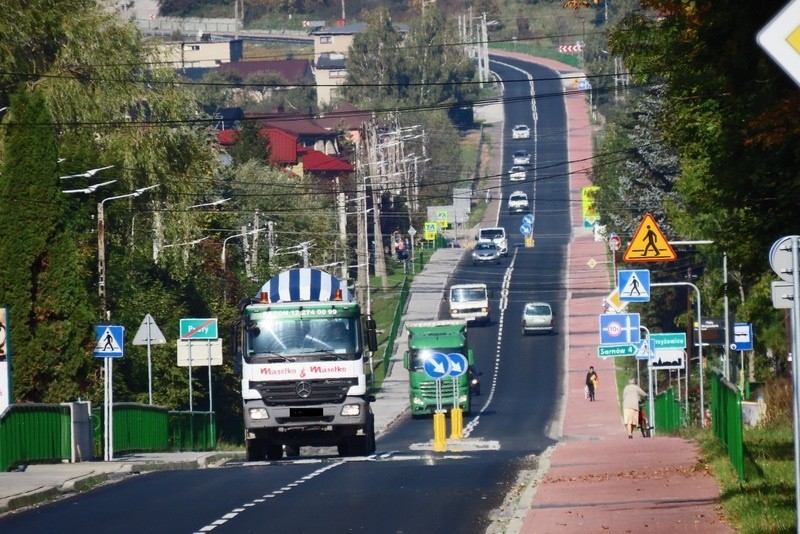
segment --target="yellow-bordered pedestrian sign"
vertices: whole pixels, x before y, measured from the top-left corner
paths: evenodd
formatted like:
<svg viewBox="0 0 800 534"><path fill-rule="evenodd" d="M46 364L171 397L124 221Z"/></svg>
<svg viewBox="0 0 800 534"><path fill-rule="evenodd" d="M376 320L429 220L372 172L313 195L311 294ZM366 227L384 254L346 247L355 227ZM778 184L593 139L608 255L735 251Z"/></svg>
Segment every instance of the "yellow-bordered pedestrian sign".
<svg viewBox="0 0 800 534"><path fill-rule="evenodd" d="M642 220L629 245L622 259L627 262L646 262L673 261L677 259L675 252L666 238L652 215L646 214Z"/></svg>

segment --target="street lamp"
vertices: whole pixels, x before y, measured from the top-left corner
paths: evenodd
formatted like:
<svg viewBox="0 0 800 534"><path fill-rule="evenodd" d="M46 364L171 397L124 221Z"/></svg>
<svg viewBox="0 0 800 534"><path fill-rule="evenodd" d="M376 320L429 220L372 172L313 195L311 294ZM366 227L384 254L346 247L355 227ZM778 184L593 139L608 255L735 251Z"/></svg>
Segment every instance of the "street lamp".
<svg viewBox="0 0 800 534"><path fill-rule="evenodd" d="M102 319L106 321L110 320L109 314L107 307L105 284L106 267L105 264L105 233L104 204L112 200L139 196L146 191L154 188L159 186L159 184L141 188L127 194L109 197L97 203L98 227L97 231L98 237L98 293L100 298L102 314Z"/></svg>
<svg viewBox="0 0 800 534"><path fill-rule="evenodd" d="M200 238L186 242L175 243L161 246L154 245L153 250L153 261L157 263L159 254L161 250L168 248L182 246L193 246L209 238L210 236Z"/></svg>
<svg viewBox="0 0 800 534"><path fill-rule="evenodd" d="M220 205L231 200L231 198L222 198L224 199L219 199L211 202L198 204L189 206L188 207L187 209L191 209L203 207L216 206Z"/></svg>
<svg viewBox="0 0 800 534"><path fill-rule="evenodd" d="M223 241L221 256L221 262L223 270L226 268L226 245L228 241L234 238L241 237L258 233L266 230L268 228L260 228L237 234L227 237Z"/></svg>
<svg viewBox="0 0 800 534"><path fill-rule="evenodd" d="M109 165L98 168L91 169L82 173L73 174L60 176L61 181L62 180L82 177L86 178L90 178L99 172L106 169L113 168L115 165Z"/></svg>

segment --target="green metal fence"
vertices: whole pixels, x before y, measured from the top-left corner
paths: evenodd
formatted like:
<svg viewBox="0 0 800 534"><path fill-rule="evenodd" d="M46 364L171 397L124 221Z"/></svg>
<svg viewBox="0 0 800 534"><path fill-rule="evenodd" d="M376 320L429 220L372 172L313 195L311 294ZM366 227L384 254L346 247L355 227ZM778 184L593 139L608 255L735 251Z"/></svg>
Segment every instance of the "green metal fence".
<svg viewBox="0 0 800 534"><path fill-rule="evenodd" d="M0 419L0 470L5 471L18 464L33 462L51 462L71 459L71 423L69 406L54 404L11 404Z"/></svg>
<svg viewBox="0 0 800 534"><path fill-rule="evenodd" d="M217 445L216 416L215 412L200 412L170 411L169 420L170 450L213 450Z"/></svg>
<svg viewBox="0 0 800 534"><path fill-rule="evenodd" d="M726 446L729 458L738 475L741 482L745 482L744 464L742 410L741 403L741 396L737 387L718 373L711 376L711 406L712 430L715 436Z"/></svg>
<svg viewBox="0 0 800 534"><path fill-rule="evenodd" d="M148 451L163 451L169 449L169 435L168 414L166 409L162 407L132 403L114 403L113 408L113 440L115 453L124 453Z"/></svg>
<svg viewBox="0 0 800 534"><path fill-rule="evenodd" d="M684 414L679 400L675 399L675 392L673 388L670 388L654 398L655 426L657 433L675 433L685 425Z"/></svg>
<svg viewBox="0 0 800 534"><path fill-rule="evenodd" d="M385 369L387 368L393 351L396 338L409 295L410 282L407 276L403 282L395 310L393 316L391 328L384 351L382 363Z"/></svg>

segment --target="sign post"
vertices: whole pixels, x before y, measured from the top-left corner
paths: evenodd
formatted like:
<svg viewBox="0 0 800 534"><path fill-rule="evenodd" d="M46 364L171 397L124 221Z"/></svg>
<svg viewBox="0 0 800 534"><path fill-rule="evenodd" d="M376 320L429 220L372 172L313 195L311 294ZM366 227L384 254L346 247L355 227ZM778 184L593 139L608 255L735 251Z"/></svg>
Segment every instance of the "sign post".
<svg viewBox="0 0 800 534"><path fill-rule="evenodd" d="M426 374L431 378L435 380L436 410L433 416L434 427L433 450L436 452L444 452L447 450L445 437L446 433L445 416L441 401L442 390L441 379L446 376L451 372L451 361L449 357L443 353L439 352L433 352L428 359L423 362L423 368Z"/></svg>
<svg viewBox="0 0 800 534"><path fill-rule="evenodd" d="M113 461L113 369L112 358L122 358L124 353L124 326L101 325L95 327L97 342L93 353L95 357L103 357L104 363L104 461Z"/></svg>
<svg viewBox="0 0 800 534"><path fill-rule="evenodd" d="M218 338L218 327L216 318L205 318L201 319L191 318L180 319L180 340L190 340L188 347L188 364L189 398L189 411L193 413L192 363L192 340L210 340ZM211 411L212 396L211 377L211 350L210 343L207 344L208 354L209 391L210 411Z"/></svg>
<svg viewBox="0 0 800 534"><path fill-rule="evenodd" d="M166 343L166 339L150 314L148 313L145 317L136 334L132 342L133 345L141 345L145 344L147 347L148 379L149 404L153 405L152 386L152 369L151 344L162 344Z"/></svg>

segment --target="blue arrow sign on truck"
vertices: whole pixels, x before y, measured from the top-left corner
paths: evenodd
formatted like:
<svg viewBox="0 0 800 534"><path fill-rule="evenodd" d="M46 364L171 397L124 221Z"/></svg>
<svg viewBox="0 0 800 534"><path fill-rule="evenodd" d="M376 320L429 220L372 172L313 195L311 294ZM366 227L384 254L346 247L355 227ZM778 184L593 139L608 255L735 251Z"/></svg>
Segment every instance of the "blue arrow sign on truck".
<svg viewBox="0 0 800 534"><path fill-rule="evenodd" d="M205 340L212 340L218 338L218 327L216 318L208 318L202 319L189 318L180 320L180 339Z"/></svg>

